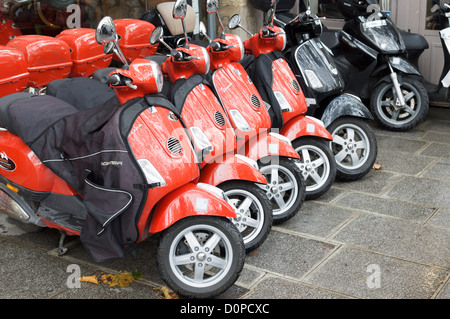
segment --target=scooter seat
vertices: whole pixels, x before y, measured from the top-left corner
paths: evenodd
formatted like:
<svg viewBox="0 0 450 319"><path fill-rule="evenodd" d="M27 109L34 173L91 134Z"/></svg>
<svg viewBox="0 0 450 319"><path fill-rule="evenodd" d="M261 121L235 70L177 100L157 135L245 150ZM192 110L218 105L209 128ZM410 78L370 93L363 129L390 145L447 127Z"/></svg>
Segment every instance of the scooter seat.
<svg viewBox="0 0 450 319"><path fill-rule="evenodd" d="M429 48L429 45L425 38L421 35L420 34L412 33L399 29L399 31L404 41L407 50L424 50Z"/></svg>
<svg viewBox="0 0 450 319"><path fill-rule="evenodd" d="M93 79L81 77L69 78L61 79L50 82L47 88L47 94L58 98L74 106L77 110L81 111L101 106L109 103L113 108L120 105L115 92L112 88L105 84Z"/></svg>
<svg viewBox="0 0 450 319"><path fill-rule="evenodd" d="M34 95L30 93L20 92L22 93L16 93L5 96L1 98L0 99L0 127L7 129L12 134L16 135L18 134L14 131L13 127L9 113L9 106L15 102L24 99L30 98Z"/></svg>

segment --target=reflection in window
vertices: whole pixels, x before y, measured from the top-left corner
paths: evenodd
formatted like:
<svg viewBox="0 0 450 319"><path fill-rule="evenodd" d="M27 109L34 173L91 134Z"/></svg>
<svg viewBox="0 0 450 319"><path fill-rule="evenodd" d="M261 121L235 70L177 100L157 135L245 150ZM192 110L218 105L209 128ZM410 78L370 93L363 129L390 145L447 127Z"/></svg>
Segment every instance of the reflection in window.
<svg viewBox="0 0 450 319"><path fill-rule="evenodd" d="M445 17L445 15L443 11L439 10L439 6L443 4L443 3L447 3L450 1L438 0L427 0L426 29L433 30L441 30L448 27L449 25L449 21L447 17Z"/></svg>
<svg viewBox="0 0 450 319"><path fill-rule="evenodd" d="M340 11L337 4L338 0L311 0L311 10L321 17L325 17L335 19L344 19L344 17ZM390 4L391 0L379 0L381 10L386 11L390 11ZM304 1L303 2L307 4L309 0L300 0L300 2ZM302 2L300 5L300 11L305 11L302 8Z"/></svg>

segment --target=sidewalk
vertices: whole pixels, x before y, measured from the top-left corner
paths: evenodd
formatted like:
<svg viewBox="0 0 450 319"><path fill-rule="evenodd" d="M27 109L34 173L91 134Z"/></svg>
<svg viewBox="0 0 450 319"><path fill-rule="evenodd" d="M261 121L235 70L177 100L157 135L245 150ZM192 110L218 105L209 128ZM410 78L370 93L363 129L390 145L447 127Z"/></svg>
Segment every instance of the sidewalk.
<svg viewBox="0 0 450 319"><path fill-rule="evenodd" d="M283 224L274 226L266 242L255 251L247 255L244 271L236 284L219 298L236 299L314 299L318 298L335 299L359 298L396 299L450 299L450 109L432 107L426 122L410 132L398 133L382 130L374 126L379 146L378 163L383 166L378 170L373 170L361 180L349 183L336 182L326 194L318 200L305 202L301 210L294 218ZM26 227L0 213L0 299L91 299L157 299L161 298L157 289L164 284L157 271L154 258L155 240L149 240L138 246L137 255L114 261L95 264L75 237L67 237L66 244L72 246L64 256L57 257L58 232L50 229L34 232L34 227ZM101 272L138 271L144 276L125 288L114 288L82 282L80 288L69 288L67 282L72 272L68 266L74 264L80 267L81 275L91 275Z"/></svg>

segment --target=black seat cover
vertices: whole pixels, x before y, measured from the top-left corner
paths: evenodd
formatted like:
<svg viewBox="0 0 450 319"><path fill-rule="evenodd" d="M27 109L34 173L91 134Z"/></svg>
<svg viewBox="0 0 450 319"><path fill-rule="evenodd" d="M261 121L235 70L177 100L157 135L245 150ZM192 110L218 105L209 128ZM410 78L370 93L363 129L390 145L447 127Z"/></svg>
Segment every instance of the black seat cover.
<svg viewBox="0 0 450 319"><path fill-rule="evenodd" d="M26 99L30 98L34 95L30 93L21 92L21 93L10 94L1 98L0 99L0 127L7 129L11 134L17 135L17 134L14 130L10 115L9 114L9 106L15 102L20 100L22 99Z"/></svg>
<svg viewBox="0 0 450 319"><path fill-rule="evenodd" d="M399 31L404 41L407 50L424 50L429 48L429 45L425 38L421 35L420 34L412 33L399 29Z"/></svg>
<svg viewBox="0 0 450 319"><path fill-rule="evenodd" d="M58 98L74 106L77 110L81 111L108 104L112 106L116 106L120 105L115 92L112 88L105 84L93 79L82 77L78 77L74 78L69 78L52 81L47 88L47 94Z"/></svg>

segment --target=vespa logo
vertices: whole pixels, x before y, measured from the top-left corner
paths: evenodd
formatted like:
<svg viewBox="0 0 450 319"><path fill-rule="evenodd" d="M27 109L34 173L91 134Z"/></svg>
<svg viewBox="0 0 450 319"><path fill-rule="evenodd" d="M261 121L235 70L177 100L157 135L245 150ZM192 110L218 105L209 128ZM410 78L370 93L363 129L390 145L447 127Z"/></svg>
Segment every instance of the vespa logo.
<svg viewBox="0 0 450 319"><path fill-rule="evenodd" d="M8 157L5 152L1 152L0 155L0 168L1 168L7 171L14 171L16 167L15 163L10 159Z"/></svg>

